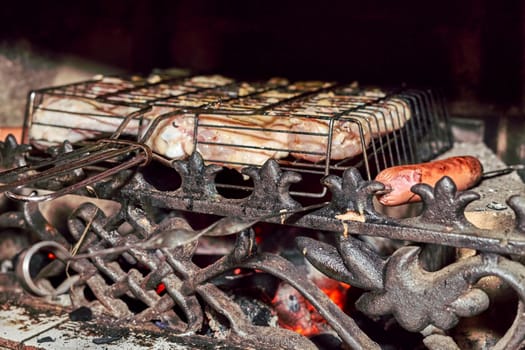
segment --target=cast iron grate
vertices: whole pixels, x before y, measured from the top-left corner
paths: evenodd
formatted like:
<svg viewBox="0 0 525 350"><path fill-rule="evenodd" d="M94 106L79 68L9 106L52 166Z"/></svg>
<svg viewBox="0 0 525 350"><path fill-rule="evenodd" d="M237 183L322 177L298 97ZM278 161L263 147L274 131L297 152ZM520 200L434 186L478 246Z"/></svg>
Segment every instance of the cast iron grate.
<svg viewBox="0 0 525 350"><path fill-rule="evenodd" d="M525 204L521 196L507 199L516 216L515 226L501 230L478 229L465 218L465 207L480 197L472 191L459 192L447 176L434 186L418 185L413 190L422 197L425 206L419 216L397 220L377 211L372 200L385 186L372 180L374 173L387 166L430 158L450 147L447 116L440 99L432 91L401 90L389 92L366 91L352 85L325 83L291 83L279 80L247 85L221 77L161 77L159 81L107 79L34 92L30 96L27 138L33 146L59 144L43 150L52 155L38 166L59 169L46 180L32 165L36 156L9 136L1 145L2 168L20 167L1 176L12 183L10 196L24 201L10 201L0 216L0 227L24 232L38 242L20 255L17 273L28 290L40 295L67 293L76 306L84 305L114 318L118 324L159 321L175 334L194 334L200 332L211 308L231 336L264 347L316 349L308 338L284 329L254 325L224 290L219 289L217 279L238 268L264 272L291 285L313 305L342 342L351 348L378 349L381 345L358 325L353 314L344 313L296 266L280 255L259 249L251 225L259 221L324 232L332 239L317 239L299 235L295 241L300 253L321 273L363 291L355 303L358 310L370 318L392 318L407 331L421 333L429 349L454 349L455 342L447 333L457 325L459 318L475 316L489 307L488 295L476 283L485 276L497 276L520 297L514 322L495 348L519 349L525 337L523 266L519 261L525 251L523 235ZM400 106L407 106L411 116L400 129L375 138L352 159L330 160L330 146L322 156L324 160L313 162L287 158L266 160L260 164L243 164L242 174L251 180L251 187L238 187L216 181L223 167L232 164L223 159L205 159L196 151L183 160L170 160L146 146L162 122L181 115L191 115L194 135L198 135L206 115L273 118L284 112L287 116L327 122L327 132L317 134L330 145L335 123L344 120L364 127L366 123L393 118ZM59 195L72 193L120 203L120 210L107 216L96 204L82 204L69 216L64 231L46 220L36 200L53 198L14 188L27 183ZM43 125L36 115L46 102L48 98L68 96L105 110L99 115L56 109L47 111L78 116L104 126L102 130L59 125ZM199 236L237 235L233 248L214 262L202 267L193 262ZM292 186L305 182L308 189L312 182L311 174L319 175L320 191L304 193L313 198L326 195L327 201L316 200L313 207L300 201ZM369 245L364 237L381 237L411 244L397 246L386 256ZM101 170L81 162L108 153L101 164L107 169L116 168L112 174L83 183L87 174ZM436 266L431 255L449 255L456 247L477 250L477 254ZM184 219L188 214L224 217L204 230L190 227L193 223ZM42 252L52 252L57 258L35 273L28 270L32 258ZM147 169L155 164L162 166L162 181L170 184L166 190L153 185ZM53 127L59 140L35 138L35 129ZM246 190L246 196L230 199L219 188ZM323 100L338 100L327 117ZM104 140L76 149L92 137L108 137ZM70 261L72 246L81 243L78 257ZM184 96L189 106L171 106ZM81 137L74 146L64 136ZM112 252L100 256L95 252L115 248ZM210 97L203 105L195 106L204 96ZM79 161L73 172L67 165ZM258 132L276 129L252 128ZM194 137L194 148L200 141ZM166 290L159 294L160 284ZM237 144L222 145L239 148Z"/></svg>
<svg viewBox="0 0 525 350"><path fill-rule="evenodd" d="M297 237L296 244L308 261L325 275L364 290L356 304L358 310L371 317L392 316L406 330L423 333L427 347L445 349L456 346L446 332L454 328L459 318L475 316L489 307L488 295L475 284L484 276L498 276L516 292L520 299L514 323L496 346L517 350L524 340L522 303L525 295L522 278L525 274L523 264L506 256L524 256L523 233L525 205L522 197L510 197L508 203L516 213L516 226L504 232L478 229L465 219L464 210L467 204L480 198L473 191L457 192L454 183L446 177L434 187L420 185L414 189L424 200L425 208L418 217L396 220L377 212L372 205L372 197L383 185L362 178L356 169L347 169L342 177L331 176L325 182L333 193L331 201L297 214L278 213L283 208L298 211L302 208L281 185L291 172L281 170L275 160L270 160L261 168L253 168L255 194L258 188L281 188L263 202L258 194L241 201L219 197L213 189L213 177L207 177L196 193L193 168L202 174L209 168L196 152L189 160L176 163L175 168L182 178L182 187L174 191L159 191L145 181L141 174L125 171L105 182L94 184L91 190L101 199L107 198L121 203L121 210L107 218L94 204L82 204L68 219L68 235L62 234L45 220L36 203L28 201L0 216L0 224L4 229L15 227L37 236L41 246L33 249L51 250L59 259L67 260L70 255L67 249L86 235L81 251L88 254L108 248L125 246L127 250L106 255L83 257L69 262L69 277L58 283L49 278L63 272L64 264L57 261L48 265L37 284L34 275L23 279L26 285L36 284L33 291L42 295L68 291L75 305L85 305L115 318L117 323L161 321L174 333L191 334L202 330L206 306L222 316L234 337L245 338L248 343L281 348L317 348L306 338L288 330L252 325L234 301L216 285L216 278L239 268L265 272L293 286L313 305L343 342L353 348L374 349L380 346L360 328L351 315L345 313L336 305L292 263L279 255L258 250L253 231L247 227L240 231L234 249L209 265L200 268L193 261L197 238L187 221L180 216L166 215L159 221L159 210L166 212L181 209L204 213L221 212L228 216L215 234L232 234L237 224L258 220L317 229L334 233L332 243L308 237ZM435 270L425 270L428 255L451 247L476 249L478 253ZM390 256L384 257L359 238L360 234L430 244L422 248L413 245L398 247ZM182 230L194 238L185 243L166 239L173 230ZM352 220L340 220L335 215L353 213ZM126 183L115 192L115 185L127 177ZM118 231L124 225L133 228L125 234ZM161 283L167 290L159 296L158 287ZM184 191L189 189L195 197L190 199ZM276 219L266 216L272 213L280 214Z"/></svg>

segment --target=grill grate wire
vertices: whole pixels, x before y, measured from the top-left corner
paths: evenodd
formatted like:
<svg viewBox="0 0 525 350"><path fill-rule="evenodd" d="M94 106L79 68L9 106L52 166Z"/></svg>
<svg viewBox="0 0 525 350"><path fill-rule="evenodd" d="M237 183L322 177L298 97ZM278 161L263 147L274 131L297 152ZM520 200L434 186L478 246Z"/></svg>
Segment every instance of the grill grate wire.
<svg viewBox="0 0 525 350"><path fill-rule="evenodd" d="M175 77L165 76L154 80L117 77L107 77L71 84L32 91L29 96L25 124L24 141L41 148L68 140L81 144L97 138L110 137L121 137L151 144L161 123L183 115L193 120L193 149L207 148L221 150L213 153L213 157L202 156L206 162L236 168L262 165L256 162L231 160L230 154L241 152L259 152L289 154L276 160L283 169L294 171L313 181L306 181L308 188L292 188L291 195L317 198L326 196L326 188L317 180L331 174L339 175L350 167L358 167L366 179L371 180L381 170L391 166L424 161L432 159L452 146L448 113L442 96L435 91L406 88L380 90L330 82L289 82L283 79L272 79L261 82L241 82L220 76L193 76ZM333 141L341 136L337 128L347 124L356 129L360 150L353 156L335 160ZM272 139L316 140L316 144L325 144L319 149L310 149L292 142L283 147L256 141L260 134ZM254 142L240 143L233 139L203 139L200 135L212 132L246 135L245 140L252 136ZM251 185L218 182L216 187L250 191ZM297 125L312 125L312 130L279 126L279 121L287 122L291 120ZM276 127L258 124L257 120L274 119ZM154 151L168 165L171 158ZM238 121L235 125L224 120Z"/></svg>

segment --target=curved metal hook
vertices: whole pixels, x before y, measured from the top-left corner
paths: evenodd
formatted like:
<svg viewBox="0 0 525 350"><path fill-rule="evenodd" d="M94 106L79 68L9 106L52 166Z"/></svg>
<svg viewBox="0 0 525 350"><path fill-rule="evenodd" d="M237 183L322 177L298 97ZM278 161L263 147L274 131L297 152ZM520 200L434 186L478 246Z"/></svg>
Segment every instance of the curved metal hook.
<svg viewBox="0 0 525 350"><path fill-rule="evenodd" d="M50 253L54 254L56 260L52 261L65 261L71 257L70 253L59 243L52 241L40 241L32 246L21 254L16 269L16 273L23 285L30 291L39 296L46 296L63 294L69 290L71 286L75 284L79 279L79 275L72 276L65 279L58 287L54 288L49 285L42 284L43 279L38 278L39 273L34 277L31 268L31 262L35 255L46 250ZM44 270L49 264L43 267Z"/></svg>

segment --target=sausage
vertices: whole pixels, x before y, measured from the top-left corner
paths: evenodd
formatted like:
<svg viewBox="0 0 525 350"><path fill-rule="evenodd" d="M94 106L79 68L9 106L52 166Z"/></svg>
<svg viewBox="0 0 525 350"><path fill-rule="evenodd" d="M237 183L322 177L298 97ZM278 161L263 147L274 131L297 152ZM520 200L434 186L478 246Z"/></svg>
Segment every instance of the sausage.
<svg viewBox="0 0 525 350"><path fill-rule="evenodd" d="M465 190L474 186L481 180L483 173L483 168L480 162L477 158L470 156L458 156L440 160L424 163L391 167L382 171L376 176L375 180L384 184L388 193L383 194L378 197L380 203L387 206L393 206L411 202L421 201L420 197L411 191L412 186L419 183L424 183L433 186L444 176L450 177L456 185L458 190Z"/></svg>

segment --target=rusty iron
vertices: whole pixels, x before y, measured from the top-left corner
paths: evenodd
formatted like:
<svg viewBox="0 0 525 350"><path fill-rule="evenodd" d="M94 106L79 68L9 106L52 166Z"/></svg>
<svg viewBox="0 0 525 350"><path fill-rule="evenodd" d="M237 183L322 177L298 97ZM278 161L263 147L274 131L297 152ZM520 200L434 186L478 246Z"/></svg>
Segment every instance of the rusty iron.
<svg viewBox="0 0 525 350"><path fill-rule="evenodd" d="M175 334L198 334L208 316L202 304L225 317L232 337L265 347L294 348L316 348L307 338L282 329L251 325L229 296L214 285L214 279L238 267L263 271L293 286L315 307L345 344L356 349L380 348L379 344L362 330L351 315L345 313L329 299L290 262L278 255L258 251L252 230L246 229L239 233L232 252L206 267L199 267L192 261L197 242L193 241L178 247L157 247L150 249L139 245L168 230L193 228L184 218L170 215L157 222L157 211L174 212L179 210L241 218L257 218L270 223L281 223L281 218L268 215L282 209L299 210L305 206L290 195L290 184L301 181L301 176L280 167L271 159L263 167L247 169L244 173L253 179L255 191L244 198L225 198L217 191L214 182L218 167L206 164L195 153L189 160L174 162L173 168L181 179L179 189L159 190L149 183L142 172L130 170L93 184L93 191L101 198L121 202L121 210L108 217L92 203L81 204L67 220L70 237L66 237L45 219L36 203L29 202L19 203L0 216L0 228L18 228L44 241L54 241L68 249L88 231L80 252L92 253L111 247L130 246L125 252L70 261L68 268L71 277L69 294L75 305L88 305L99 313L112 316L117 324L124 327L129 322L163 321ZM511 196L507 202L516 215L515 226L500 231L475 228L465 217L465 207L480 197L473 191L458 192L452 180L445 177L434 186L417 185L412 190L421 196L424 206L420 215L406 219L394 219L375 211L372 201L373 196L384 189L382 184L362 178L358 170L350 167L341 176L329 175L322 182L333 195L329 203L312 212L298 213L287 218L286 225L333 232L335 241L331 243L305 237L297 237L297 246L307 260L323 274L362 289L363 293L356 303L358 310L371 317L393 317L404 329L424 335L428 348L452 349L457 345L452 338L444 335L456 326L460 318L472 317L491 307L487 295L476 283L485 276L497 276L513 289L519 300L513 324L493 349L520 349L525 341L525 325L523 304L525 300L524 267L520 261L525 253L525 200L519 196ZM475 249L476 255L427 271L418 244ZM361 239L362 235L408 241L410 245L397 248L390 256L382 256ZM339 220L336 215L353 212L359 220ZM125 222L133 231L123 236L118 230ZM162 282L167 292L159 296L155 289ZM139 302L143 307L137 312L129 301ZM65 262L53 268L53 272L66 268Z"/></svg>

